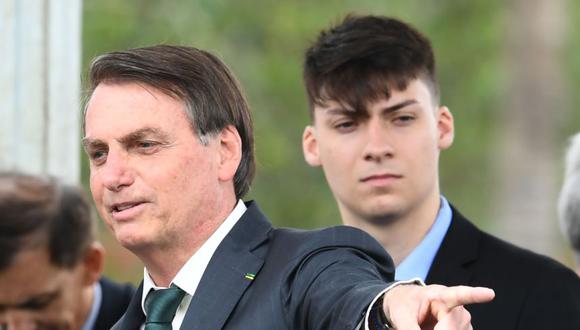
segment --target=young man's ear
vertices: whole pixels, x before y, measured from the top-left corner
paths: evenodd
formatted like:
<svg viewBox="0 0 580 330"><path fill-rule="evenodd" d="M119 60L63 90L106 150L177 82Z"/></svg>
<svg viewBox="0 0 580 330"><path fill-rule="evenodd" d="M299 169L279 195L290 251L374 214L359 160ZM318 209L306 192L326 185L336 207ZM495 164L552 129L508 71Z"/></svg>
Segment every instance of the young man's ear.
<svg viewBox="0 0 580 330"><path fill-rule="evenodd" d="M94 241L96 242L91 243L87 249L81 262L84 270L83 283L86 287L92 285L100 279L104 266L105 252L104 248L101 243Z"/></svg>
<svg viewBox="0 0 580 330"><path fill-rule="evenodd" d="M302 140L302 144L304 157L306 162L311 166L316 167L321 166L318 149L318 144L316 136L316 131L313 126L309 125L305 129L303 133Z"/></svg>
<svg viewBox="0 0 580 330"><path fill-rule="evenodd" d="M444 150L448 148L452 145L454 138L454 120L452 114L447 107L441 106L438 111L437 122L438 120L438 135L439 133L438 145L440 150Z"/></svg>
<svg viewBox="0 0 580 330"><path fill-rule="evenodd" d="M242 153L242 145L241 138L236 128L232 125L227 125L220 133L218 137L219 139L219 161L218 176L221 181L228 181L233 179L241 161Z"/></svg>

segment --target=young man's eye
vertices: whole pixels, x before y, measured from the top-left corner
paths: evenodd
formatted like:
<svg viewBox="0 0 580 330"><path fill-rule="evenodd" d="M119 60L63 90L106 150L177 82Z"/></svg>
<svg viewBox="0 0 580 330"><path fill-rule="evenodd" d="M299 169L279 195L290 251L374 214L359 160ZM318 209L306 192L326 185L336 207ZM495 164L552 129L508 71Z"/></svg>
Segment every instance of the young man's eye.
<svg viewBox="0 0 580 330"><path fill-rule="evenodd" d="M402 115L395 118L395 122L398 124L408 124L415 120L415 117L410 115Z"/></svg>
<svg viewBox="0 0 580 330"><path fill-rule="evenodd" d="M338 130L340 132L348 132L354 130L356 127L356 122L352 121L342 121L335 124L334 125L334 129Z"/></svg>

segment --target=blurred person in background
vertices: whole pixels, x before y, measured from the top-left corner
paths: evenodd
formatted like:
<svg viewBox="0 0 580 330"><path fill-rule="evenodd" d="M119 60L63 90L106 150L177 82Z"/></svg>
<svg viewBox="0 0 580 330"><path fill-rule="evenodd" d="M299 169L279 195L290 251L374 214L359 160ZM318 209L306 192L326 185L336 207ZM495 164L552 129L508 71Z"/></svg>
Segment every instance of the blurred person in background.
<svg viewBox="0 0 580 330"><path fill-rule="evenodd" d="M95 225L88 203L80 189L63 184L53 178L28 175L12 172L0 172L0 330L30 329L108 330L120 317L125 310L134 290L131 286L115 284L101 276L105 253L102 246L94 237Z"/></svg>
<svg viewBox="0 0 580 330"><path fill-rule="evenodd" d="M572 247L576 263L576 273L580 275L580 133L578 133L571 138L571 142L566 155L565 168L565 176L559 198L558 210L560 226L564 235L569 241Z"/></svg>
<svg viewBox="0 0 580 330"><path fill-rule="evenodd" d="M306 52L304 66L304 78L312 121L303 134L303 150L307 164L321 167L337 203L344 224L365 230L378 240L393 258L396 267L395 280L403 280L418 277L430 284L486 286L495 289L497 296L492 303L467 306L475 329L580 329L580 280L572 271L552 259L512 245L480 230L462 215L440 193L438 168L440 152L450 147L454 138L454 121L450 110L440 104L440 91L436 76L434 55L429 40L413 27L399 20L381 16L349 16L339 24L321 32L316 40Z"/></svg>

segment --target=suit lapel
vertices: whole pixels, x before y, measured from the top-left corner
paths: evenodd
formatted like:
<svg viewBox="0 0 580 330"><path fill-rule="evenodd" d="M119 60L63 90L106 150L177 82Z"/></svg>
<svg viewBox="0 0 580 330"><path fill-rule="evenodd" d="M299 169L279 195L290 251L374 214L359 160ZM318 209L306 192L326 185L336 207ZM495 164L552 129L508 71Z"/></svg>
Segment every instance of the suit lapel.
<svg viewBox="0 0 580 330"><path fill-rule="evenodd" d="M469 284L474 274L468 269L467 265L478 258L481 238L481 232L472 224L461 215L456 209L452 207L453 214L452 218L452 222L439 250L436 255L431 268L426 279L426 284L437 284L450 285Z"/></svg>
<svg viewBox="0 0 580 330"><path fill-rule="evenodd" d="M180 329L221 329L241 297L261 268L264 262L263 258L252 251L268 238L268 234L272 227L265 217L254 203L250 202L246 211L242 217L221 243L213 255L193 297Z"/></svg>
<svg viewBox="0 0 580 330"><path fill-rule="evenodd" d="M120 320L113 326L112 330L138 330L145 321L145 316L142 309L141 304L142 295L143 287L143 283L142 281L132 298L127 308L127 310Z"/></svg>

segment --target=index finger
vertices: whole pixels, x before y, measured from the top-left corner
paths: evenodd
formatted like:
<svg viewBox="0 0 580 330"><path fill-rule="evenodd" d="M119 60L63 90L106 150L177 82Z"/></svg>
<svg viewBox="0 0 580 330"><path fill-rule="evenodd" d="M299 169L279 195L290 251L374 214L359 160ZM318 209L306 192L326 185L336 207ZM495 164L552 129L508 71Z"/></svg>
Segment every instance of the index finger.
<svg viewBox="0 0 580 330"><path fill-rule="evenodd" d="M495 297L495 293L492 289L483 287L457 286L452 287L442 287L441 290L436 293L436 297L433 297L441 302L449 309L459 306L468 304L489 302Z"/></svg>

